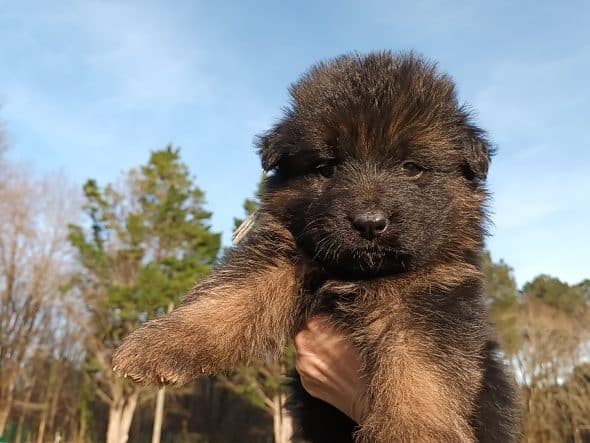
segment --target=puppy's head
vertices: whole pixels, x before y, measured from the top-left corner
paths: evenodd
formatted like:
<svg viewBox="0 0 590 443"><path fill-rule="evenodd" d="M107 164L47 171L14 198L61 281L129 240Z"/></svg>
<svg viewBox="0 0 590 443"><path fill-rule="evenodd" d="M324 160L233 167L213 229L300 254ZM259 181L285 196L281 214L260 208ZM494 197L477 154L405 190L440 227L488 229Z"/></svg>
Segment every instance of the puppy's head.
<svg viewBox="0 0 590 443"><path fill-rule="evenodd" d="M291 87L292 102L281 121L259 139L259 148L264 169L272 172L263 201L264 209L275 214L287 224L310 257L326 269L361 278L410 270L436 262L470 258L482 247L485 195L484 185L491 153L483 132L471 123L467 110L458 104L453 83L450 78L437 72L435 66L413 55L394 55L390 53L374 53L366 56L348 55L317 65Z"/></svg>

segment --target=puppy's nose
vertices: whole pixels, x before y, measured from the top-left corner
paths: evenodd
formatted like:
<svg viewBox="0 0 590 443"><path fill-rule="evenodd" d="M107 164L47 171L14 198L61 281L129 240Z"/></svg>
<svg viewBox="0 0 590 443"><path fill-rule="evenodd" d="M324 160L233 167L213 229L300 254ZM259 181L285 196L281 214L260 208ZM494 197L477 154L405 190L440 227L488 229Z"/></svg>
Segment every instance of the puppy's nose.
<svg viewBox="0 0 590 443"><path fill-rule="evenodd" d="M352 223L355 229L364 237L369 238L373 238L379 235L385 231L387 227L387 219L384 213L380 211L371 211L355 215L352 220Z"/></svg>

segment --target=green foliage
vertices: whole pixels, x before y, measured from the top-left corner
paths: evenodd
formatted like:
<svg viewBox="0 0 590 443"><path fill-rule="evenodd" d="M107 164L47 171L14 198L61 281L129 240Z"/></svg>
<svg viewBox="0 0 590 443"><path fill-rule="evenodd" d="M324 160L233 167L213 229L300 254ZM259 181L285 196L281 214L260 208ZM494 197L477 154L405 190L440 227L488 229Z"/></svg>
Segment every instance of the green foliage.
<svg viewBox="0 0 590 443"><path fill-rule="evenodd" d="M482 266L486 282L486 292L488 296L490 305L490 314L497 327L501 342L505 353L510 356L517 352L520 347L522 342L518 326L519 294L513 274L512 268L503 261L496 263L492 261L490 254L486 252L483 258Z"/></svg>
<svg viewBox="0 0 590 443"><path fill-rule="evenodd" d="M290 345L286 350L281 359L273 361L262 361L254 362L235 371L231 376L220 378L221 384L245 399L252 405L260 409L268 411L272 409L271 405L274 398L280 394L285 394L286 390L286 374L294 365L296 356L294 346Z"/></svg>
<svg viewBox="0 0 590 443"><path fill-rule="evenodd" d="M194 282L208 273L218 254L220 245L220 235L211 232L208 223L212 214L203 209L204 193L194 185L186 165L181 161L179 151L170 147L153 152L147 164L125 174L123 186L108 185L101 189L94 180L88 180L83 188L86 201L83 209L90 220L90 231L74 224L69 227L69 240L76 250L82 270L70 286L79 289L88 301L105 335L117 340L137 324L165 311L170 303L175 304Z"/></svg>
<svg viewBox="0 0 590 443"><path fill-rule="evenodd" d="M579 290L587 306L590 306L590 279L586 279L577 285L576 284L576 289Z"/></svg>
<svg viewBox="0 0 590 443"><path fill-rule="evenodd" d="M528 283L523 287L523 291L528 295L536 298L551 306L552 306L568 314L573 315L581 314L586 303L584 291L588 288L582 283L577 286L570 286L556 278L551 277L547 275L539 275L532 281Z"/></svg>

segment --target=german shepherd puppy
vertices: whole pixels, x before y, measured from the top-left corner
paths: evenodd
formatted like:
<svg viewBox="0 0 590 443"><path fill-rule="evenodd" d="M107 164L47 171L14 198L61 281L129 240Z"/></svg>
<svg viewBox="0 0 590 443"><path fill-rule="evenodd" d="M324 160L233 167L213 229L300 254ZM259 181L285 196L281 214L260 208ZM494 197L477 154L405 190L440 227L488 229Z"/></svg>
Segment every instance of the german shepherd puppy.
<svg viewBox="0 0 590 443"><path fill-rule="evenodd" d="M179 308L131 333L114 355L115 370L138 382L184 384L204 373L232 369L260 356L279 355L301 326L313 315L322 314L350 334L363 360L363 375L369 380L369 411L363 423L357 424L331 406L306 394L298 383L290 404L298 426L297 436L312 442L514 442L519 436L516 390L500 359L485 304L480 258L484 244L487 193L485 183L492 150L483 131L474 124L467 109L458 103L453 81L417 55L384 53L345 55L315 66L290 88L292 100L281 121L258 140L263 169L271 172L254 226L243 241L229 252L212 275L192 288Z"/></svg>

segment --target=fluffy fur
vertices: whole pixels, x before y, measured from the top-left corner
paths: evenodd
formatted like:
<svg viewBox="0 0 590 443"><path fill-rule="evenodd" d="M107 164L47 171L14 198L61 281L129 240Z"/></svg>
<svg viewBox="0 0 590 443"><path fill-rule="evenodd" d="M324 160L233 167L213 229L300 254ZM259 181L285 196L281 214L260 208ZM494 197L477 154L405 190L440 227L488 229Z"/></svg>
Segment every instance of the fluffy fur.
<svg viewBox="0 0 590 443"><path fill-rule="evenodd" d="M290 406L298 424L298 436L312 442L512 442L518 438L518 413L514 387L498 356L484 301L480 257L483 246L486 194L485 183L491 152L483 131L474 125L467 110L458 104L453 82L430 63L414 55L383 53L348 55L315 66L291 88L292 101L283 118L258 141L263 167L271 172L255 228L238 247L231 250L215 273L192 289L178 309L132 333L114 355L115 368L138 382L187 384L201 373L230 369L257 357L279 354L309 316L323 313L352 336L362 357L369 384L369 412L361 427L327 404L308 396L297 382Z"/></svg>

